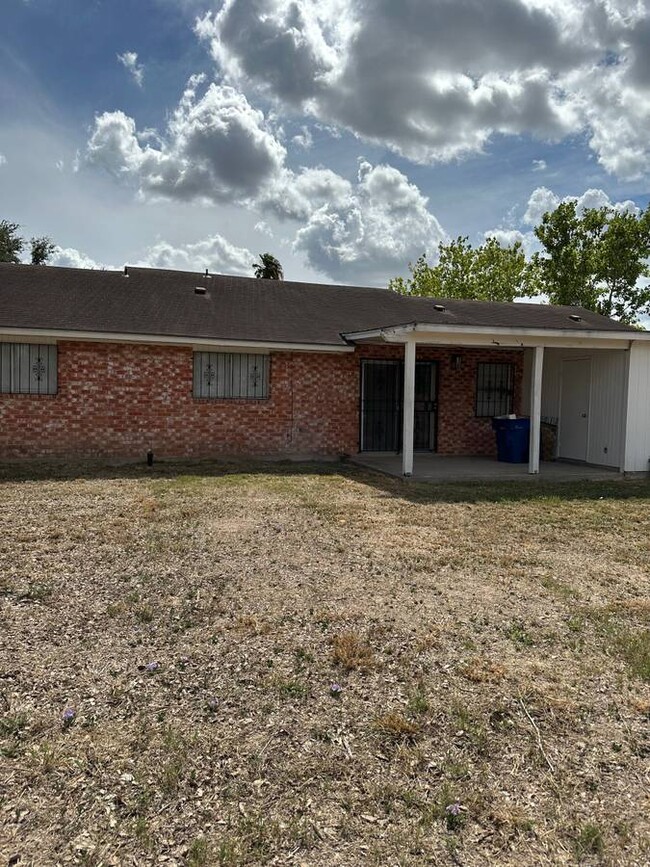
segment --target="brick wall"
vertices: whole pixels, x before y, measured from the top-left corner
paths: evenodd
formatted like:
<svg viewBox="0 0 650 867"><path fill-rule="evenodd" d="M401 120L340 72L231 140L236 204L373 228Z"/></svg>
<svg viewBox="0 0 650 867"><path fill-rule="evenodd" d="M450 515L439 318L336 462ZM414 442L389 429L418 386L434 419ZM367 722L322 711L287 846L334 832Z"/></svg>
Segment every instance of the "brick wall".
<svg viewBox="0 0 650 867"><path fill-rule="evenodd" d="M139 458L151 447L158 456L200 457L243 454L300 454L327 455L352 454L358 450L359 420L360 357L402 358L403 350L398 347L362 347L353 354L274 353L271 357L270 396L265 400L201 400L192 397L192 352L190 348L74 342L58 343L58 394L50 396L0 394L0 459L44 457L98 457ZM420 349L418 359L439 361L439 400L438 451L448 454L492 454L494 443L489 420L473 418L476 365L479 361L514 361L516 365L516 404L520 401L523 353L492 350L450 350ZM463 362L460 371L451 369L451 352L462 352Z"/></svg>
<svg viewBox="0 0 650 867"><path fill-rule="evenodd" d="M495 436L491 426L491 418L475 418L475 397L478 363L513 363L515 367L514 400L514 412L523 413L521 403L523 372L523 351L511 351L494 349L464 350L453 348L436 348L418 347L416 357L417 361L436 361L438 365L438 426L437 451L442 454L457 455L496 455ZM403 347L368 346L359 349L359 354L365 358L389 358L402 359L404 354ZM452 368L452 355L461 355L461 365L459 371Z"/></svg>

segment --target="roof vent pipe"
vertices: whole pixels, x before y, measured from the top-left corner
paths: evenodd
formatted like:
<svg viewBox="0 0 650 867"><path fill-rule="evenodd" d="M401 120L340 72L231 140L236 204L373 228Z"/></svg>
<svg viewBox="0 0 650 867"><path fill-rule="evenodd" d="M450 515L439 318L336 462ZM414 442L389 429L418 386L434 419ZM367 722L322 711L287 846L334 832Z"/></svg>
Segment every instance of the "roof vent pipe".
<svg viewBox="0 0 650 867"><path fill-rule="evenodd" d="M444 312L446 309L444 305L440 304L434 304L434 310L435 310L439 312Z"/></svg>
<svg viewBox="0 0 650 867"><path fill-rule="evenodd" d="M207 291L205 287L195 287L194 291L196 295L206 295Z"/></svg>
<svg viewBox="0 0 650 867"><path fill-rule="evenodd" d="M129 277L128 267L126 264L124 267L124 272L123 276L125 277Z"/></svg>

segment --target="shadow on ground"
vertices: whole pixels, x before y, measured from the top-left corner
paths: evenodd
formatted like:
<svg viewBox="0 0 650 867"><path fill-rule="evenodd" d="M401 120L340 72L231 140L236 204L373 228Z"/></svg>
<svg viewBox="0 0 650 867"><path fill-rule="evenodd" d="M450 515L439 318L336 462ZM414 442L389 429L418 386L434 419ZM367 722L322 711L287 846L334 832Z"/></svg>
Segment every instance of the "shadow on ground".
<svg viewBox="0 0 650 867"><path fill-rule="evenodd" d="M407 481L346 462L306 462L246 460L158 461L150 468L144 463L81 462L77 463L47 462L12 463L0 464L0 483L87 480L163 480L190 481L200 478L261 475L290 478L300 476L340 477L371 486L386 495L419 504L433 503L533 501L547 499L592 500L612 499L617 500L650 499L650 478L629 480L618 477L602 480L546 481L542 479L510 480L506 481L420 482Z"/></svg>

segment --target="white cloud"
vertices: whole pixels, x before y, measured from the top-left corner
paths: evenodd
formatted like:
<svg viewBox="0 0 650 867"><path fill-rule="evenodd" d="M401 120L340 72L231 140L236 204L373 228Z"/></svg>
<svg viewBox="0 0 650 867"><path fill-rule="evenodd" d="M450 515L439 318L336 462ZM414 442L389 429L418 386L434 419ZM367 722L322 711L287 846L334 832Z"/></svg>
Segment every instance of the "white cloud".
<svg viewBox="0 0 650 867"><path fill-rule="evenodd" d="M4 154L0 153L0 166L7 164L7 159Z"/></svg>
<svg viewBox="0 0 650 867"><path fill-rule="evenodd" d="M313 145L313 138L311 132L307 126L302 126L300 133L292 137L292 141L295 145L305 150L309 150Z"/></svg>
<svg viewBox="0 0 650 867"><path fill-rule="evenodd" d="M250 273L254 256L247 248L235 246L218 233L192 243L173 244L164 240L160 240L146 248L140 257L129 263L136 267L142 267L192 271L200 272L208 268L211 272L233 274L245 274ZM64 248L57 246L48 264L55 266L88 269L118 269L122 267L100 263L84 253L74 248Z"/></svg>
<svg viewBox="0 0 650 867"><path fill-rule="evenodd" d="M138 132L134 120L120 111L107 112L96 118L86 155L89 163L101 166L116 175L132 179L143 194L189 201L221 202L246 201L260 194L265 187L278 180L284 165L286 150L269 129L262 112L252 107L244 95L230 87L210 84L201 97L197 91L204 82L204 76L193 76L169 121L164 134L159 137L151 131Z"/></svg>
<svg viewBox="0 0 650 867"><path fill-rule="evenodd" d="M142 64L138 64L138 55L136 52L128 51L121 54L117 54L117 59L125 68L130 74L135 82L139 87L143 87L144 73L144 67Z"/></svg>
<svg viewBox="0 0 650 867"><path fill-rule="evenodd" d="M527 134L549 142L584 132L604 169L629 179L650 173L650 51L650 20L643 0L511 0L432 2L428 0L262 0L225 0L219 11L198 19L195 32L206 42L226 79L242 87L254 87L295 110L323 123L343 127L419 162L447 160L482 150L493 134Z"/></svg>
<svg viewBox="0 0 650 867"><path fill-rule="evenodd" d="M528 257L539 248L539 243L533 232L525 232L515 229L510 229L499 228L487 231L484 235L485 238L494 237L502 247L512 247L516 242L520 242L527 257Z"/></svg>
<svg viewBox="0 0 650 867"><path fill-rule="evenodd" d="M579 196L567 196L561 198L546 187L539 187L533 191L528 201L526 211L523 218L524 223L533 227L540 223L545 213L553 211L562 202L575 201L578 213L582 213L586 209L607 207L621 213L626 212L638 214L640 210L633 201L627 200L615 202L601 189L590 188Z"/></svg>
<svg viewBox="0 0 650 867"><path fill-rule="evenodd" d="M547 164L545 160L541 159L535 159L532 163L534 172L544 172L547 168Z"/></svg>
<svg viewBox="0 0 650 867"><path fill-rule="evenodd" d="M148 267L192 271L201 271L207 269L214 273L249 274L254 257L248 249L235 246L218 233L199 241L176 246L166 241L160 241L148 248L141 260L134 264L143 267Z"/></svg>
<svg viewBox="0 0 650 867"><path fill-rule="evenodd" d="M298 174L286 171L282 174L275 185L269 189L267 194L261 197L258 203L260 207L274 212L281 217L290 219L301 220L307 219L316 210L330 203L339 201L350 193L351 183L331 170L323 167L317 168L302 168Z"/></svg>
<svg viewBox="0 0 650 867"><path fill-rule="evenodd" d="M254 230L271 238L274 238L274 233L269 225L264 221L258 221L254 226Z"/></svg>
<svg viewBox="0 0 650 867"><path fill-rule="evenodd" d="M313 212L305 225L297 232L294 249L306 255L309 266L335 279L347 282L361 280L385 285L391 277L403 272L408 261L413 260L424 252L435 253L438 245L446 236L437 219L429 212L427 198L397 169L384 165L373 166L361 159L357 184L340 189L338 197L329 201Z"/></svg>
<svg viewBox="0 0 650 867"><path fill-rule="evenodd" d="M539 187L533 191L528 201L526 211L523 218L523 223L534 226L539 224L544 214L555 210L560 202L560 198L550 190L545 187Z"/></svg>
<svg viewBox="0 0 650 867"><path fill-rule="evenodd" d="M56 246L53 254L49 261L50 265L62 267L93 269L110 268L114 266L105 266L95 261L95 260L74 248L64 248Z"/></svg>
<svg viewBox="0 0 650 867"><path fill-rule="evenodd" d="M384 282L405 267L407 261L426 250L433 252L444 233L419 189L400 172L388 165L373 166L362 160L356 184L325 167L304 167L295 172L286 166L286 151L262 113L252 107L244 95L227 86L210 85L202 97L197 94L203 78L194 76L161 136L154 131L138 132L135 121L119 111L99 116L87 147L87 161L134 182L141 196L185 201L238 202L250 208L304 224L295 237L294 250L305 255L309 265L340 280L361 279ZM197 258L201 251L195 248L181 252L163 243L145 261L177 263L173 267L185 267L184 263ZM234 258L235 271L249 254Z"/></svg>

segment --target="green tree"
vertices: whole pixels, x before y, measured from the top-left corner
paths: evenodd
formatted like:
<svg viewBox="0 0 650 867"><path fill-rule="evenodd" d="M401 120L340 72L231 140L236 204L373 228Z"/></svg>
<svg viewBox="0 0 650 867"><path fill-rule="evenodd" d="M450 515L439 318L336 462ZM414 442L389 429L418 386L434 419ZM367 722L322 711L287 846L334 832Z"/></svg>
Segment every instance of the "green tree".
<svg viewBox="0 0 650 867"><path fill-rule="evenodd" d="M650 211L646 210L639 215L619 212L611 208L586 209L581 216L577 213L576 202L563 202L552 212L545 214L535 233L543 247L543 252L534 255L531 267L536 291L545 294L552 304L577 305L631 324L636 323L639 315L650 313L650 287L639 285L640 278L650 276L648 261L650 254Z"/></svg>
<svg viewBox="0 0 650 867"><path fill-rule="evenodd" d="M3 219L0 223L0 262L20 264L20 255L24 246L24 240L18 235L19 225L15 223L11 223Z"/></svg>
<svg viewBox="0 0 650 867"><path fill-rule="evenodd" d="M18 234L20 228L19 224L10 222L3 219L0 223L0 262L6 262L16 264L21 264L21 254L26 244L25 239ZM45 265L56 249L49 236L31 238L31 265Z"/></svg>
<svg viewBox="0 0 650 867"><path fill-rule="evenodd" d="M431 266L424 254L414 264L409 263L411 277L405 280L401 276L390 281L389 287L400 294L443 298L472 299L491 301L512 301L526 293L528 286L528 273L525 255L520 241L504 248L496 238L489 238L480 246L475 248L469 242L469 238L461 236L447 244L440 244L438 264Z"/></svg>
<svg viewBox="0 0 650 867"><path fill-rule="evenodd" d="M264 253L259 255L259 261L253 264L254 273L256 278L260 279L283 280L283 270L279 260L269 253Z"/></svg>
<svg viewBox="0 0 650 867"><path fill-rule="evenodd" d="M56 247L48 236L31 239L31 265L45 265L54 252Z"/></svg>

